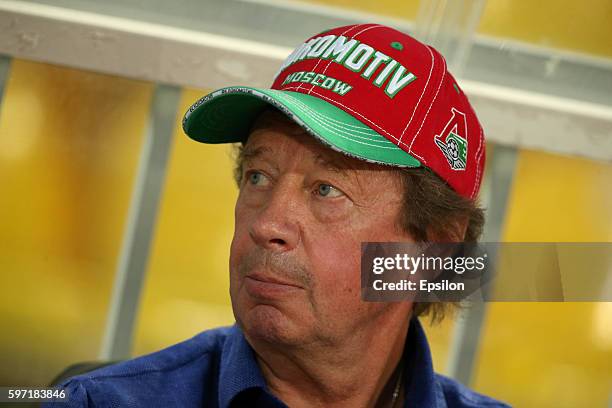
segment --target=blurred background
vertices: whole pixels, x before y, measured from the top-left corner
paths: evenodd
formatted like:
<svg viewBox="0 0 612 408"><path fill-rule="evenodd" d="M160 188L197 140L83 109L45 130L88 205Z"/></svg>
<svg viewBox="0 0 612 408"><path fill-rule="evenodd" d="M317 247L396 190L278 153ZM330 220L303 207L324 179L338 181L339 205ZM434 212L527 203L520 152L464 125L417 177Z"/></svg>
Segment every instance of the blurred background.
<svg viewBox="0 0 612 408"><path fill-rule="evenodd" d="M612 242L612 1L594 0L579 3L562 0L347 1L203 0L68 0L0 1L0 355L0 385L43 386L67 366L77 362L126 358L152 352L190 337L205 329L233 323L228 291L227 265L233 226L233 206L236 195L229 147L196 144L182 133L179 122L189 105L213 88L230 85L268 86L281 61L304 39L327 28L359 22L379 22L399 28L439 48L475 106L488 138L488 160L481 200L488 209L485 240L516 242ZM487 303L427 329L437 370L485 393L522 407L612 407L612 303Z"/></svg>

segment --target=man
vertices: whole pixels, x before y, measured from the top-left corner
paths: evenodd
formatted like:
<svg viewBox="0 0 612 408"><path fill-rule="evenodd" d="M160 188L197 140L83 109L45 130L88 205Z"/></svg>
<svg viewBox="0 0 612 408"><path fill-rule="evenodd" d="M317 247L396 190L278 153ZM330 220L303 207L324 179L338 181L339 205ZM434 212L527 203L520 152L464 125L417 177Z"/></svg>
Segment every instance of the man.
<svg viewBox="0 0 612 408"><path fill-rule="evenodd" d="M186 113L183 126L188 136L206 143L240 142L236 172L240 192L235 209L236 226L230 254L230 293L237 325L206 332L162 351L82 375L63 383L70 396L69 406L224 407L453 407L506 406L433 372L427 340L416 316L428 313L440 316L442 305L406 302L364 302L360 295L360 251L362 242L476 241L482 226L482 211L475 203L484 165L484 136L472 108L436 51L389 27L369 24L336 28L312 37L286 58L270 89L224 88L201 99Z"/></svg>

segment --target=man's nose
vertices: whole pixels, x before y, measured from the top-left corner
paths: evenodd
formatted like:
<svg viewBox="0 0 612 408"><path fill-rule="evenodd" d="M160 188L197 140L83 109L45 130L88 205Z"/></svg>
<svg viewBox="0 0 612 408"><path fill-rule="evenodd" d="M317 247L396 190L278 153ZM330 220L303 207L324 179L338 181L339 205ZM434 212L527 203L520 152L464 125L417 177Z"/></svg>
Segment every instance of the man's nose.
<svg viewBox="0 0 612 408"><path fill-rule="evenodd" d="M300 189L288 183L279 183L275 187L268 195L268 199L260 209L255 219L251 225L249 232L253 240L262 247L273 251L280 252L290 251L296 247L300 241L299 210L301 206L300 201L302 199Z"/></svg>

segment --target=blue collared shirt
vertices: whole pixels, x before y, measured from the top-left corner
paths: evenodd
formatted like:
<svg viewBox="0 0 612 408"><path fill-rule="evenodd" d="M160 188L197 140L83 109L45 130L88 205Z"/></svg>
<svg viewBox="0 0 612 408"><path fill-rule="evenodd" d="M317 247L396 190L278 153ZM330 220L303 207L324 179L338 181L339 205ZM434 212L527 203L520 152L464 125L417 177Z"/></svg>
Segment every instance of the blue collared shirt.
<svg viewBox="0 0 612 408"><path fill-rule="evenodd" d="M143 407L150 408L165 407L287 407L269 391L251 348L240 329L235 326L205 331L188 340L152 354L105 367L67 380L61 384L69 395L69 403L46 403L43 407ZM508 407L505 404L470 390L457 382L434 372L429 348L424 331L418 319L412 319L403 355L405 371L405 407Z"/></svg>

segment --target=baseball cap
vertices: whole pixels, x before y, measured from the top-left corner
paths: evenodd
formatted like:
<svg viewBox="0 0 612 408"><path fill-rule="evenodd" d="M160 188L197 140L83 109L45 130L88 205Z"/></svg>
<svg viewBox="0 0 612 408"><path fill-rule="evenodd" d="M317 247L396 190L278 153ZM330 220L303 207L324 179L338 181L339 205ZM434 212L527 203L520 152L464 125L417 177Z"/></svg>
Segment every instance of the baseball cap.
<svg viewBox="0 0 612 408"><path fill-rule="evenodd" d="M330 29L308 39L294 50L281 65L269 89L240 86L222 88L205 96L193 104L183 118L183 130L194 140L206 143L225 143L245 141L256 117L270 105L280 110L316 138L333 149L362 160L400 167L427 167L443 179L460 195L471 199L478 193L485 162L485 143L482 128L466 96L448 70L444 58L433 48L393 28L377 24L359 24Z"/></svg>

